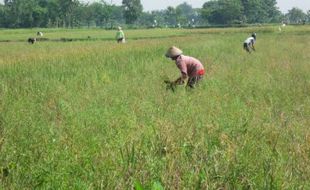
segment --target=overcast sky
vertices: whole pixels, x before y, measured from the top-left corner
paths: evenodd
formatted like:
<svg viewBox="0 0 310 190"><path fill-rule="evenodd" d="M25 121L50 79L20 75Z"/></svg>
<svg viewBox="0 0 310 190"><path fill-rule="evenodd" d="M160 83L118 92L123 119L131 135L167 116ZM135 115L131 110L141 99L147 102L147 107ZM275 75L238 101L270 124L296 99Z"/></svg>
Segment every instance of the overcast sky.
<svg viewBox="0 0 310 190"><path fill-rule="evenodd" d="M185 2L192 5L195 8L201 8L204 3L208 1L209 0L141 0L142 3L145 11L158 10L167 8L169 6L175 6ZM282 12L286 13L287 11L293 7L297 7L301 9L305 12L310 9L310 0L277 0L278 4L278 6ZM113 4L121 5L122 0L106 0L106 2L113 2ZM100 0L80 0L86 2L91 2L98 1ZM3 2L3 0L0 0L0 2L4 3Z"/></svg>

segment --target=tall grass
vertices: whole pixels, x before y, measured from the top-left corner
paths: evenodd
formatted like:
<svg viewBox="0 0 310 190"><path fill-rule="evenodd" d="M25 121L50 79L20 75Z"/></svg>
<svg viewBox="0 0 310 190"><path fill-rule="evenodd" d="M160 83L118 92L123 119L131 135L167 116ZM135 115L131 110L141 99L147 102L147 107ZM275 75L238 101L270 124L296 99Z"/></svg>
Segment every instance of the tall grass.
<svg viewBox="0 0 310 190"><path fill-rule="evenodd" d="M309 27L289 28L281 34L272 27L264 28L246 29L186 30L186 34L176 35L166 38L167 32L147 30L150 39L130 40L125 44L117 44L113 41L88 41L67 43L45 42L30 45L20 42L0 43L0 188L7 189L182 189L309 189L310 168L310 133L308 127L310 123L310 83L309 48L310 42ZM207 73L202 84L193 91L180 86L175 93L166 90L163 80L176 78L179 73L173 62L162 56L170 45L178 45L186 54L199 58L205 65ZM249 33L255 30L258 34L257 51L251 54L245 53L242 49L242 43ZM127 33L143 37L144 31L129 31ZM176 34L181 30L166 30L171 34Z"/></svg>

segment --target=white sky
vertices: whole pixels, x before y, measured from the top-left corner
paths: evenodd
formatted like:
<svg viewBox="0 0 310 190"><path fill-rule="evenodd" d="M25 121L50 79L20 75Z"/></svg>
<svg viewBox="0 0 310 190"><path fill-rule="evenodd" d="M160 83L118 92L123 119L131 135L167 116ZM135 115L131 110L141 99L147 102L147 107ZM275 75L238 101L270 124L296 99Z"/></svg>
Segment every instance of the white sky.
<svg viewBox="0 0 310 190"><path fill-rule="evenodd" d="M174 7L184 2L186 2L191 5L195 8L201 8L204 3L208 1L209 0L141 0L142 3L145 11L147 11L165 9L169 6L174 6ZM297 7L301 9L305 12L310 9L310 0L277 0L278 4L278 6L282 12L286 13L287 11L288 10L294 7ZM121 5L122 0L106 0L105 1L110 3L112 1L113 3L114 4ZM98 1L100 0L80 0L86 2L91 2ZM3 0L0 0L1 3L3 3Z"/></svg>

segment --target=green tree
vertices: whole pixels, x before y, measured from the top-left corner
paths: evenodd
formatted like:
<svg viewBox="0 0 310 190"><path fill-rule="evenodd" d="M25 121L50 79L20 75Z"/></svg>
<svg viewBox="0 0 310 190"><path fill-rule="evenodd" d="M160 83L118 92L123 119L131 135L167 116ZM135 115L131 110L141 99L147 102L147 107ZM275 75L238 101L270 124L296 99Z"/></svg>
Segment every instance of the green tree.
<svg viewBox="0 0 310 190"><path fill-rule="evenodd" d="M4 22L4 26L7 27L14 28L19 27L20 20L20 16L19 12L20 12L19 8L20 2L15 0L4 0L4 7L5 5L4 12L4 16L5 18L3 22Z"/></svg>
<svg viewBox="0 0 310 190"><path fill-rule="evenodd" d="M140 16L138 21L140 25L145 26L152 26L153 20L153 15L149 12L143 12Z"/></svg>
<svg viewBox="0 0 310 190"><path fill-rule="evenodd" d="M261 23L265 21L267 17L267 13L263 8L263 1L261 0L241 0L243 7L244 21L248 23Z"/></svg>
<svg viewBox="0 0 310 190"><path fill-rule="evenodd" d="M0 3L0 26L1 28L5 26L4 24L5 16L5 9L4 5Z"/></svg>
<svg viewBox="0 0 310 190"><path fill-rule="evenodd" d="M110 25L111 23L110 27L111 29L114 28L114 25L118 25L122 23L124 23L123 7L121 6L112 5L109 7L110 9L111 14L110 19Z"/></svg>
<svg viewBox="0 0 310 190"><path fill-rule="evenodd" d="M219 9L219 4L217 0L213 0L209 1L203 4L203 6L201 10L201 14L204 19L208 21L211 19L211 16L215 10Z"/></svg>
<svg viewBox="0 0 310 190"><path fill-rule="evenodd" d="M288 11L287 15L286 13L286 16L290 23L301 23L305 18L306 20L306 14L300 9L295 7Z"/></svg>
<svg viewBox="0 0 310 190"><path fill-rule="evenodd" d="M72 27L73 19L73 14L75 10L79 5L79 1L77 0L58 0L59 5L60 17L64 28L65 27Z"/></svg>
<svg viewBox="0 0 310 190"><path fill-rule="evenodd" d="M19 7L20 8L18 9L22 11L19 13L19 27L28 28L26 27L31 27L35 26L34 21L33 14L34 10L37 6L37 2L33 0L29 0L27 1L20 1Z"/></svg>
<svg viewBox="0 0 310 190"><path fill-rule="evenodd" d="M34 26L37 27L46 27L48 23L48 19L47 14L48 11L46 5L45 7L38 5L33 9L33 18Z"/></svg>
<svg viewBox="0 0 310 190"><path fill-rule="evenodd" d="M58 0L49 0L47 3L46 8L47 6L47 16L48 18L47 23L47 27L60 27L60 19L61 15L59 11L60 8L59 7Z"/></svg>
<svg viewBox="0 0 310 190"><path fill-rule="evenodd" d="M103 25L108 23L111 17L111 7L106 2L102 1L101 3L94 3L91 5L92 7L93 12L95 20L96 25L102 27L103 27Z"/></svg>
<svg viewBox="0 0 310 190"><path fill-rule="evenodd" d="M238 0L215 0L207 2L203 5L202 15L211 23L216 24L230 24L242 20L243 15L242 17L243 8L242 3Z"/></svg>
<svg viewBox="0 0 310 190"><path fill-rule="evenodd" d="M207 2L203 5L203 9L201 11L202 16L206 19L211 23L220 24L228 24L236 22L259 23L279 22L281 17L281 13L276 6L277 3L276 0L212 0Z"/></svg>
<svg viewBox="0 0 310 190"><path fill-rule="evenodd" d="M278 22L281 15L281 13L278 8L277 5L277 1L275 0L262 0L262 9L265 14L264 13L265 17L263 21L262 19L262 22L267 23L274 22Z"/></svg>
<svg viewBox="0 0 310 190"><path fill-rule="evenodd" d="M167 24L175 26L177 24L176 11L174 7L170 6L165 10L165 15L164 17Z"/></svg>
<svg viewBox="0 0 310 190"><path fill-rule="evenodd" d="M73 21L72 23L74 27L77 27L85 25L85 22L89 28L90 27L90 23L93 22L93 14L91 10L89 10L89 6L87 2L87 4L82 3L74 9L72 17L73 17Z"/></svg>
<svg viewBox="0 0 310 190"><path fill-rule="evenodd" d="M20 15L20 20L19 27L25 27L23 28L32 27L42 27L46 26L47 20L47 19L46 15L47 11L46 7L44 7L43 3L41 7L39 3L41 3L44 1L36 0L29 0L27 1L21 1L21 3L19 5L19 10L21 10Z"/></svg>
<svg viewBox="0 0 310 190"><path fill-rule="evenodd" d="M143 7L140 1L141 0L123 0L122 3L124 11L124 15L126 23L128 24L132 24L138 19L141 14L143 10Z"/></svg>
<svg viewBox="0 0 310 190"><path fill-rule="evenodd" d="M187 24L189 22L193 19L194 19L195 15L194 9L193 9L191 5L190 5L185 2L181 4L176 7L177 19L177 21L183 25Z"/></svg>

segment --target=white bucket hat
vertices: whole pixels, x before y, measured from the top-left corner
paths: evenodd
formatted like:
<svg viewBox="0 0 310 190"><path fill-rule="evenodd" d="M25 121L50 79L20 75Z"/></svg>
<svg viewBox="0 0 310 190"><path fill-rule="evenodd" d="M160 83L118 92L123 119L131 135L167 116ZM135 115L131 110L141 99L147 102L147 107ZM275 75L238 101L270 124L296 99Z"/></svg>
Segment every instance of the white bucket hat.
<svg viewBox="0 0 310 190"><path fill-rule="evenodd" d="M173 46L169 48L166 53L165 56L171 58L176 57L182 54L183 53L182 50L181 50L178 48L174 46Z"/></svg>
<svg viewBox="0 0 310 190"><path fill-rule="evenodd" d="M118 25L118 30L122 30L123 29L119 26Z"/></svg>

